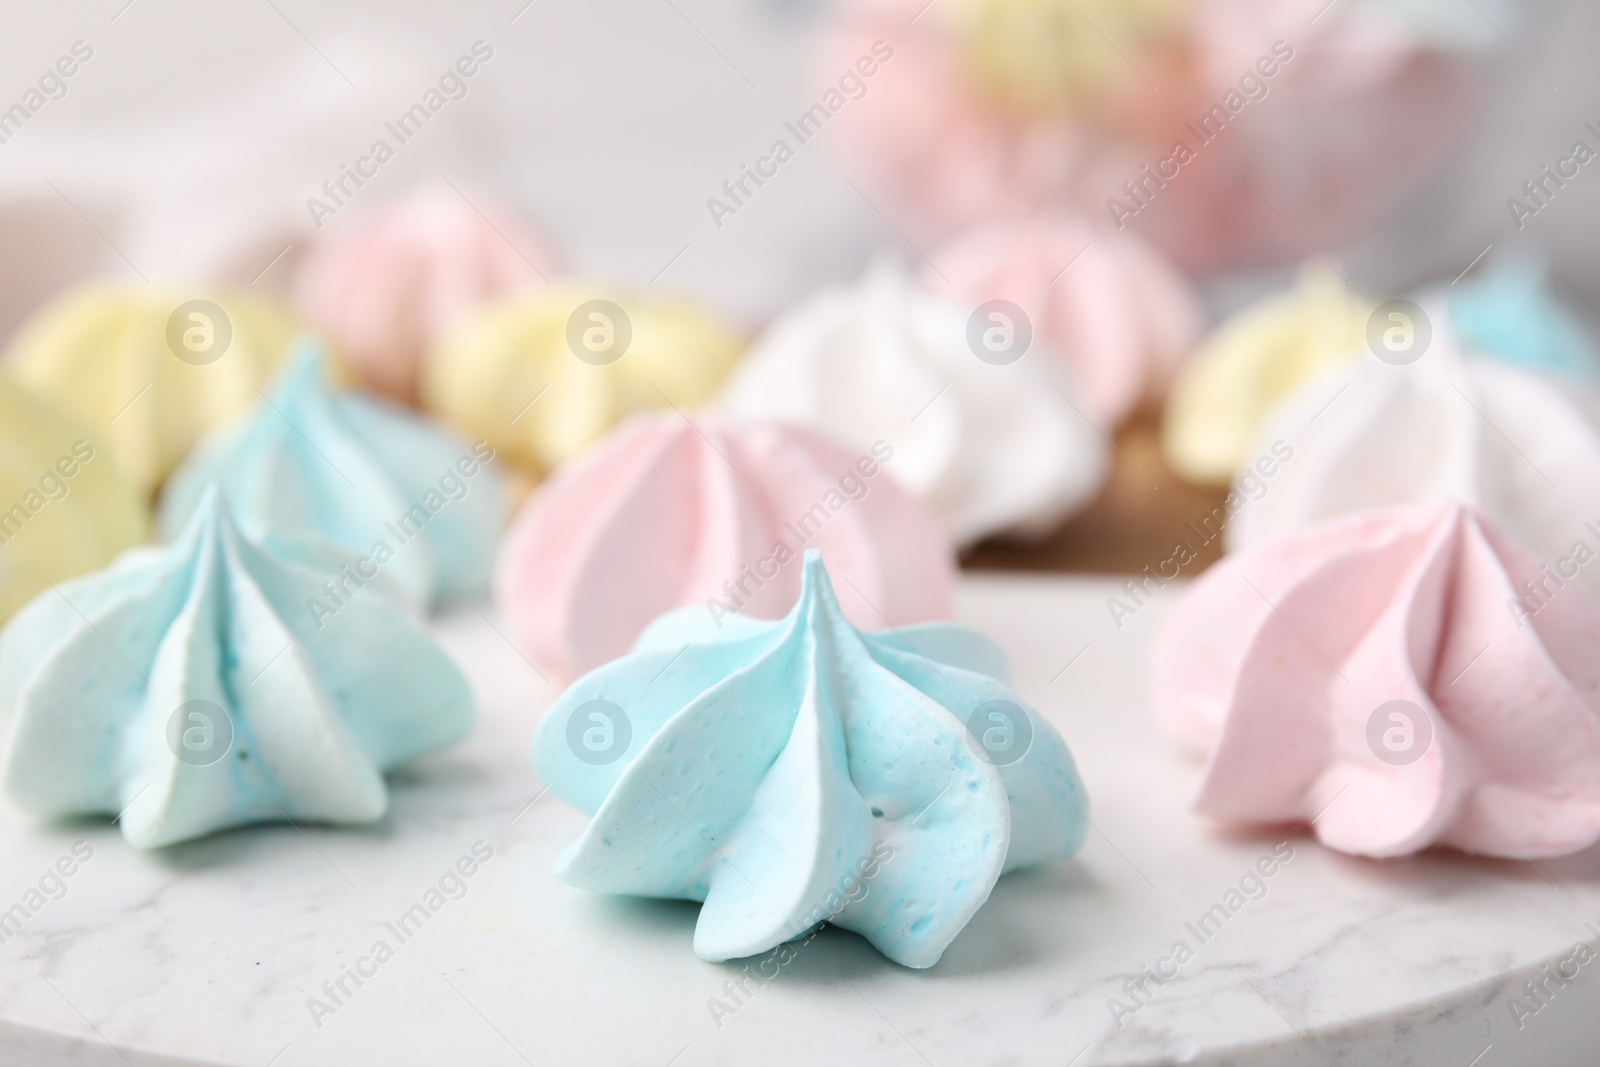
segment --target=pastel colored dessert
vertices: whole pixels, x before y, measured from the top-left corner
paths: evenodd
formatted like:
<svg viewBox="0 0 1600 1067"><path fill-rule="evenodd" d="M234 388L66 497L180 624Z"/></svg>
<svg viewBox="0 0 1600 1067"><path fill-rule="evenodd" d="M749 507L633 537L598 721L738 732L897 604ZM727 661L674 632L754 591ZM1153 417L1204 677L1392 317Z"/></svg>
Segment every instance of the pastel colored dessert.
<svg viewBox="0 0 1600 1067"><path fill-rule="evenodd" d="M1239 509L1226 529L1230 549L1261 545L1298 528L1365 509L1446 500L1472 501L1511 537L1542 560L1552 564L1581 539L1592 539L1588 524L1600 519L1600 391L1580 383L1528 371L1490 357L1460 351L1442 304L1422 308L1432 323L1428 350L1409 364L1394 366L1369 355L1329 369L1285 400L1263 430L1255 454L1292 450L1292 456L1270 480L1244 478L1234 486L1241 496L1258 497ZM1600 599L1600 574L1577 573L1577 582Z"/></svg>
<svg viewBox="0 0 1600 1067"><path fill-rule="evenodd" d="M1254 456L1249 452L1270 412L1294 389L1326 367L1366 353L1366 331L1377 302L1350 293L1340 277L1315 262L1304 268L1297 288L1247 308L1227 320L1208 336L1180 373L1171 391L1163 423L1163 450L1170 466L1185 479L1208 484L1225 484Z"/></svg>
<svg viewBox="0 0 1600 1067"><path fill-rule="evenodd" d="M13 619L0 637L0 704L10 716L3 770L5 792L20 809L38 818L114 815L127 842L141 849L163 847L230 827L270 821L370 823L388 808L383 772L464 738L473 723L473 701L466 679L423 629L381 596L356 594L329 617L314 620L306 605L324 597L324 573L278 557L240 534L220 496L212 493L178 541L166 548L132 550L107 569L41 595Z"/></svg>
<svg viewBox="0 0 1600 1067"><path fill-rule="evenodd" d="M1188 283L1161 255L1137 238L1073 213L1055 213L982 225L960 237L938 253L921 280L932 291L974 303L1002 299L1018 305L1063 362L1097 420L1106 427L1118 425L1144 402L1160 402L1180 363L1192 350L1204 324L1198 297Z"/></svg>
<svg viewBox="0 0 1600 1067"><path fill-rule="evenodd" d="M103 436L118 465L139 489L152 493L202 436L261 398L259 388L269 380L296 328L288 312L275 303L246 293L203 294L146 286L90 285L68 292L34 316L14 337L5 360L20 379Z"/></svg>
<svg viewBox="0 0 1600 1067"><path fill-rule="evenodd" d="M448 186L426 186L347 228L331 230L301 264L293 284L297 305L309 321L328 336L365 385L403 402L415 402L422 360L457 318L483 303L547 280L555 272L545 242L527 231L506 209L475 195L471 201Z"/></svg>
<svg viewBox="0 0 1600 1067"><path fill-rule="evenodd" d="M556 795L594 816L585 833L556 859L556 873L569 884L602 892L703 901L694 937L694 953L710 962L750 956L811 935L822 922L858 933L894 962L921 969L934 965L1007 871L1070 857L1083 842L1089 805L1067 747L1054 728L1007 685L1004 655L977 632L938 622L878 633L858 632L843 616L818 553L807 551L801 596L779 622L732 617L718 627L698 605L666 615L645 632L631 654L580 679L545 713L532 744L535 769Z"/></svg>
<svg viewBox="0 0 1600 1067"><path fill-rule="evenodd" d="M52 404L23 388L10 374L0 370L0 623L49 586L104 567L122 550L143 542L148 534L148 512L142 496L127 482L103 443Z"/></svg>
<svg viewBox="0 0 1600 1067"><path fill-rule="evenodd" d="M470 444L452 432L389 403L329 386L324 357L316 342L303 341L283 369L268 400L248 416L210 436L171 478L161 498L161 524L166 538L176 538L202 506L212 486L227 496L236 522L245 535L287 555L320 561L328 544L349 555L353 566L337 578L345 596L380 574L421 610L488 587L494 550L508 511L507 490L487 443Z"/></svg>
<svg viewBox="0 0 1600 1067"><path fill-rule="evenodd" d="M422 391L424 405L471 436L484 438L510 462L542 474L587 447L628 414L660 407L696 408L712 396L742 352L742 340L730 325L688 302L561 284L491 304L459 321L424 368Z"/></svg>
<svg viewBox="0 0 1600 1067"><path fill-rule="evenodd" d="M1135 226L1188 271L1212 273L1287 261L1308 247L1341 247L1370 230L1401 197L1416 188L1465 135L1503 40L1485 18L1513 27L1500 11L1482 17L1467 4L1305 0L956 0L929 7L921 0L846 0L829 36L818 88L853 172L897 203L923 233L945 234L990 219L1071 204Z"/></svg>
<svg viewBox="0 0 1600 1067"><path fill-rule="evenodd" d="M1208 0L1190 5L1182 63L1151 74L1147 109L1119 126L1125 150L1103 153L1081 177L1081 189L1091 204L1109 211L1108 196L1137 211L1135 226L1189 271L1214 274L1249 266L1291 262L1309 247L1341 249L1376 229L1404 197L1417 191L1471 131L1505 42L1489 19L1515 35L1515 21L1481 3L1482 14L1472 4L1368 0L1327 5L1325 0ZM1146 165L1170 179L1158 187L1146 177ZM1173 152L1179 141L1192 151L1187 158Z"/></svg>
<svg viewBox="0 0 1600 1067"><path fill-rule="evenodd" d="M1480 276L1447 287L1450 319L1464 346L1529 369L1595 382L1600 379L1600 349L1590 329L1548 289L1546 267L1534 261L1514 259L1493 265Z"/></svg>
<svg viewBox="0 0 1600 1067"><path fill-rule="evenodd" d="M1234 556L1205 572L1172 612L1153 652L1152 679L1156 710L1168 733L1208 759L1195 806L1204 815L1229 824L1309 824L1322 843L1341 852L1378 857L1405 855L1435 845L1509 859L1535 859L1580 851L1600 839L1600 610L1586 596L1553 587L1539 562L1470 504L1446 503L1371 511L1311 527Z"/></svg>
<svg viewBox="0 0 1600 1067"><path fill-rule="evenodd" d="M801 588L800 554L810 546L821 551L841 581L840 598L851 623L873 629L949 617L955 576L954 553L935 517L883 472L894 453L886 441L858 456L804 429L775 423L746 423L716 415L695 415L693 425L677 413L636 415L542 486L523 508L501 545L496 577L497 601L529 654L570 677L622 656L651 621L670 609L697 603L718 619L739 614L769 620L786 614Z"/></svg>
<svg viewBox="0 0 1600 1067"><path fill-rule="evenodd" d="M1009 362L998 363L972 338L973 308L917 290L895 264L879 263L853 287L826 290L781 317L759 339L717 403L745 418L777 419L809 427L861 454L881 439L895 450L886 470L933 509L958 547L1000 532L1046 534L1096 493L1107 473L1106 440L1070 384L1059 375L1058 360L1037 337L1024 352L1021 333L1013 333Z"/></svg>

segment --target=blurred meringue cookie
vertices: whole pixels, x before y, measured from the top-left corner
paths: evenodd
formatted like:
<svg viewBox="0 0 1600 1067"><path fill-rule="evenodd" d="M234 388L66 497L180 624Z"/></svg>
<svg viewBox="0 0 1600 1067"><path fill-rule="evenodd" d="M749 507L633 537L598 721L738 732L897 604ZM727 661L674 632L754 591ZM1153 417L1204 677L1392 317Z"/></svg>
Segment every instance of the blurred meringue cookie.
<svg viewBox="0 0 1600 1067"><path fill-rule="evenodd" d="M1591 382L1600 380L1600 351L1589 329L1548 290L1545 266L1533 260L1514 258L1491 267L1481 277L1443 288L1448 294L1450 319L1464 347L1498 357L1527 369L1563 375Z"/></svg>
<svg viewBox="0 0 1600 1067"><path fill-rule="evenodd" d="M486 301L542 282L554 271L543 241L532 236L503 209L476 196L470 201L450 186L430 185L419 189L349 228L331 231L302 262L293 285L297 304L308 320L328 336L365 385L404 402L415 402L421 361L457 317Z"/></svg>
<svg viewBox="0 0 1600 1067"><path fill-rule="evenodd" d="M1163 424L1163 449L1169 464L1179 475L1199 483L1226 484L1251 456L1249 449L1274 407L1297 386L1323 368L1366 352L1366 327L1377 302L1350 294L1341 277L1314 262L1303 269L1297 289L1253 305L1224 322L1209 336L1179 374L1171 392Z"/></svg>
<svg viewBox="0 0 1600 1067"><path fill-rule="evenodd" d="M628 414L661 406L696 407L709 400L739 356L743 343L732 327L690 303L563 284L495 302L462 319L423 368L423 404L471 435L486 439L510 461L541 474L585 448Z"/></svg>
<svg viewBox="0 0 1600 1067"><path fill-rule="evenodd" d="M1293 450L1293 458L1262 490L1236 482L1236 491L1252 500L1238 511L1226 530L1229 549L1255 547L1303 526L1370 508L1451 500L1472 501L1527 550L1552 563L1586 534L1585 523L1600 520L1600 393L1577 382L1552 378L1458 349L1442 305L1433 304L1428 349L1411 363L1393 366L1370 355L1329 368L1283 402L1264 429L1255 449L1262 455L1279 442ZM1600 574L1584 571L1577 580L1600 599Z"/></svg>
<svg viewBox="0 0 1600 1067"><path fill-rule="evenodd" d="M382 818L388 804L382 772L465 737L473 720L472 694L462 674L424 631L383 598L357 596L316 622L306 605L324 595L321 573L281 559L242 537L218 494L211 494L181 538L169 548L130 551L103 572L67 583L30 603L0 635L0 703L11 716L3 770L5 791L20 808L39 818L116 814L124 837L137 848L161 847L233 826L277 820L364 823Z"/></svg>
<svg viewBox="0 0 1600 1067"><path fill-rule="evenodd" d="M1180 362L1190 354L1204 323L1197 296L1177 269L1141 240L1073 214L1059 212L1036 217L991 223L968 231L934 257L940 267L924 270L922 283L936 293L968 301L1008 300L1020 306L1066 366L1094 415L1103 426L1116 426L1145 401L1160 401Z"/></svg>
<svg viewBox="0 0 1600 1067"><path fill-rule="evenodd" d="M1170 735L1209 756L1195 808L1211 818L1234 824L1310 823L1321 843L1343 852L1378 857L1408 854L1435 844L1491 856L1526 859L1575 853L1600 839L1600 610L1584 596L1559 590L1528 605L1528 590L1547 578L1536 561L1472 506L1449 503L1381 510L1317 525L1224 560L1202 575L1170 616L1153 652L1155 706Z"/></svg>
<svg viewBox="0 0 1600 1067"><path fill-rule="evenodd" d="M47 586L105 567L120 551L143 542L148 537L148 510L143 498L126 480L106 449L65 413L15 382L10 374L0 370L0 623L5 621Z"/></svg>
<svg viewBox="0 0 1600 1067"><path fill-rule="evenodd" d="M68 292L34 316L13 339L6 360L20 378L103 436L124 473L142 490L153 491L203 434L259 400L257 383L267 381L296 329L293 319L279 304L245 293L203 295L145 286L92 285Z"/></svg>
<svg viewBox="0 0 1600 1067"><path fill-rule="evenodd" d="M404 409L351 392L332 390L325 380L325 361L317 344L303 341L276 382L270 402L205 441L171 479L161 499L161 526L170 540L187 527L214 485L226 495L242 532L281 553L316 565L326 558L323 542L353 556L360 579L375 578L380 570L418 609L432 607L452 588L464 594L488 587L494 549L509 507L503 479L490 463L494 452L484 441L474 445Z"/></svg>
<svg viewBox="0 0 1600 1067"><path fill-rule="evenodd" d="M819 549L844 583L841 593L847 616L857 625L890 627L949 617L955 576L954 554L936 518L879 467L894 454L884 441L858 457L802 428L775 423L745 423L714 415L697 416L692 425L676 412L635 415L589 452L565 467L528 502L502 543L496 575L497 600L530 655L571 677L623 655L648 623L669 609L699 603L713 620L739 613L762 619L781 618L796 600L801 586L800 555L807 545Z"/></svg>
<svg viewBox="0 0 1600 1067"><path fill-rule="evenodd" d="M1000 366L979 356L972 337L986 327L969 307L916 290L896 264L882 262L853 287L822 292L775 322L736 372L718 404L743 417L777 419L805 425L861 453L881 439L894 449L888 471L938 513L954 543L961 547L998 532L1045 534L1096 494L1107 472L1106 440L1060 377L1056 357L1037 342Z"/></svg>
<svg viewBox="0 0 1600 1067"><path fill-rule="evenodd" d="M584 834L558 857L555 871L569 884L605 892L703 901L693 942L696 955L713 962L757 954L812 933L823 922L859 933L897 964L931 967L987 898L1002 872L1068 857L1083 843L1088 803L1065 743L1050 724L1004 683L1004 655L978 633L951 624L926 624L878 634L858 632L844 619L818 553L807 551L801 596L786 618L772 622L736 617L715 625L702 607L685 608L657 620L628 656L579 679L543 717L533 743L534 767L555 794L595 816Z"/></svg>

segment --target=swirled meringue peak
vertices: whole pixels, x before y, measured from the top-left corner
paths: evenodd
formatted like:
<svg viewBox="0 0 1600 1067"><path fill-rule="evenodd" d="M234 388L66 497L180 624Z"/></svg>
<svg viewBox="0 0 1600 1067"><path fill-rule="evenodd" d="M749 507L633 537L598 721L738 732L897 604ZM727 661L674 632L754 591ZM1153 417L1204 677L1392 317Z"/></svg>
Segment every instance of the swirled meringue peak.
<svg viewBox="0 0 1600 1067"><path fill-rule="evenodd" d="M523 229L506 210L475 197L472 202L448 185L422 187L351 228L335 232L314 247L295 275L295 298L304 315L329 336L366 385L402 401L414 401L422 359L456 318L485 301L541 282L554 270L544 243Z"/></svg>
<svg viewBox="0 0 1600 1067"><path fill-rule="evenodd" d="M118 815L123 836L139 849L165 846L233 826L278 820L362 823L380 819L388 806L383 771L464 738L473 720L473 701L465 677L422 629L383 597L355 596L330 618L314 619L306 604L323 595L323 573L286 561L240 535L220 495L212 492L174 545L125 553L111 568L44 593L14 618L0 637L0 704L11 716L2 773L6 792L19 807L36 816Z"/></svg>
<svg viewBox="0 0 1600 1067"><path fill-rule="evenodd" d="M802 428L776 423L747 423L714 414L696 415L693 424L677 413L637 414L579 459L564 467L527 502L502 543L496 574L497 600L531 655L570 677L623 655L649 622L667 610L695 603L716 617L738 612L765 619L782 617L801 591L801 554L808 545L820 549L844 582L840 594L848 618L860 625L892 626L949 617L956 570L953 551L936 518L883 471L893 452L884 442L858 457Z"/></svg>
<svg viewBox="0 0 1600 1067"><path fill-rule="evenodd" d="M807 935L824 921L862 935L891 960L913 968L931 967L987 898L1002 872L1069 857L1083 842L1088 804L1067 747L1051 725L1008 687L1004 656L981 635L956 625L933 623L877 634L857 631L842 615L819 554L807 551L800 599L782 621L730 618L717 625L700 606L669 613L644 633L631 654L578 680L546 714L533 741L534 767L555 794L595 816L584 834L557 858L556 873L572 885L606 892L703 901L693 944L696 955L713 962L752 955Z"/></svg>
<svg viewBox="0 0 1600 1067"><path fill-rule="evenodd" d="M988 351L980 342L990 324L977 309L923 292L910 283L899 264L879 261L854 287L824 291L773 324L735 373L718 404L742 417L784 420L809 427L861 453L882 440L895 449L889 472L933 509L958 547L997 532L1044 535L1094 496L1107 474L1106 439L1056 368L1057 357L1013 327L1010 353Z"/></svg>
<svg viewBox="0 0 1600 1067"><path fill-rule="evenodd" d="M1555 297L1548 287L1545 266L1529 259L1513 259L1486 272L1482 277L1448 288L1450 319L1465 346L1529 369L1573 377L1592 382L1600 380L1600 351L1589 329Z"/></svg>
<svg viewBox="0 0 1600 1067"><path fill-rule="evenodd" d="M1600 393L1582 384L1530 371L1459 348L1441 303L1422 307L1432 335L1426 351L1409 363L1394 366L1369 354L1324 370L1284 401L1263 429L1255 454L1293 454L1270 480L1244 476L1234 484L1240 497L1255 497L1233 517L1226 534L1230 550L1258 545L1305 525L1371 508L1458 499L1473 502L1521 545L1552 565L1581 538L1594 538L1585 525L1600 520ZM1600 598L1600 568L1578 572L1577 582Z"/></svg>
<svg viewBox="0 0 1600 1067"><path fill-rule="evenodd" d="M1548 571L1470 504L1449 503L1378 510L1314 526L1225 560L1201 576L1167 621L1154 649L1152 673L1156 709L1169 734L1210 757L1195 807L1223 823L1310 823L1324 845L1349 853L1379 857L1407 854L1435 844L1502 858L1532 858L1577 852L1600 839L1600 610L1583 595L1553 585Z"/></svg>
<svg viewBox="0 0 1600 1067"><path fill-rule="evenodd" d="M1308 264L1296 289L1247 308L1218 326L1184 366L1172 388L1163 424L1163 450L1174 471L1195 482L1226 484L1252 456L1249 449L1264 422L1281 399L1321 369L1364 352L1367 324L1377 302L1350 293L1337 273L1318 264Z"/></svg>
<svg viewBox="0 0 1600 1067"><path fill-rule="evenodd" d="M921 280L930 290L974 302L1008 299L1022 308L1058 355L1101 425L1116 426L1144 401L1161 399L1180 362L1190 353L1201 331L1202 315L1197 296L1182 275L1158 253L1137 238L1073 214L1059 213L987 224L962 235L936 255L937 271L930 265Z"/></svg>
<svg viewBox="0 0 1600 1067"><path fill-rule="evenodd" d="M242 421L213 435L173 476L161 500L161 525L169 540L189 524L211 486L221 487L243 532L284 554L318 564L326 557L323 543L351 554L363 579L380 572L420 609L435 605L453 586L464 594L488 586L494 550L508 508L506 487L487 444L474 445L402 408L327 385L324 356L316 342L302 341L277 381L271 400Z"/></svg>

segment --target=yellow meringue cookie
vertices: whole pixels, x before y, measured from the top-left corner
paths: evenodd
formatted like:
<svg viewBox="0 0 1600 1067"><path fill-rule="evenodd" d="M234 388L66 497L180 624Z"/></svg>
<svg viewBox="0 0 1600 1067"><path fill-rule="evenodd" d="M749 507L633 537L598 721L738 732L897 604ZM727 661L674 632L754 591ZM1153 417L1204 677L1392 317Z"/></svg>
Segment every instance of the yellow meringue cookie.
<svg viewBox="0 0 1600 1067"><path fill-rule="evenodd" d="M206 294L147 286L93 285L72 290L36 314L18 333L7 356L10 365L25 384L55 401L106 442L126 476L141 490L152 492L202 435L260 398L257 388L264 388L297 326L287 310L271 301L246 293Z"/></svg>
<svg viewBox="0 0 1600 1067"><path fill-rule="evenodd" d="M1377 302L1349 291L1343 279L1323 264L1312 263L1303 268L1297 288L1245 308L1215 329L1183 368L1170 394L1163 424L1163 448L1169 465L1181 476L1198 483L1225 484L1232 480L1271 410L1300 383L1327 366L1364 352L1367 324Z"/></svg>
<svg viewBox="0 0 1600 1067"><path fill-rule="evenodd" d="M149 517L143 500L122 474L106 447L56 406L25 389L8 374L0 373L0 623L6 620L37 594L55 584L104 567L122 550L145 541Z"/></svg>
<svg viewBox="0 0 1600 1067"><path fill-rule="evenodd" d="M968 64L975 81L994 99L1023 112L1057 112L1098 96L1124 78L1138 77L1125 53L1130 48L1136 51L1174 29L1188 6L1188 0L962 0L954 16L966 42Z"/></svg>
<svg viewBox="0 0 1600 1067"><path fill-rule="evenodd" d="M538 290L492 303L460 320L423 367L422 404L473 437L486 439L512 463L542 473L581 450L626 416L641 410L672 406L687 410L709 400L741 353L743 341L730 325L690 303L568 284Z"/></svg>

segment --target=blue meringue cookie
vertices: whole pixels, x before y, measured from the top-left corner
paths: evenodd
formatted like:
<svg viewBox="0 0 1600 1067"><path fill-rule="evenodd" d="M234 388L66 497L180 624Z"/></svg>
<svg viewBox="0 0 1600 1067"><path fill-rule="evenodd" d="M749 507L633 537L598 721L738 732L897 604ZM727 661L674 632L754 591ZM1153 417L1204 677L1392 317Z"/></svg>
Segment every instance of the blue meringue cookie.
<svg viewBox="0 0 1600 1067"><path fill-rule="evenodd" d="M558 857L555 872L572 885L606 892L703 901L694 939L695 954L711 962L753 955L806 935L825 921L860 934L891 960L915 968L931 967L987 898L1002 872L1071 856L1083 841L1088 803L1065 742L1006 685L1004 655L977 632L945 623L874 634L854 630L841 613L819 554L809 551L799 601L784 620L714 619L704 607L683 608L657 619L627 656L583 676L545 714L532 745L535 768L554 794L595 815L585 833Z"/></svg>
<svg viewBox="0 0 1600 1067"><path fill-rule="evenodd" d="M364 579L380 571L418 607L433 607L452 585L464 592L486 588L509 503L503 478L489 463L495 453L488 444L469 445L443 428L387 403L327 386L321 347L305 339L288 361L268 401L246 418L208 438L173 476L162 497L160 516L163 533L169 540L190 521L208 487L216 484L227 494L241 530L282 554L317 560L314 542L326 542L350 553Z"/></svg>
<svg viewBox="0 0 1600 1067"><path fill-rule="evenodd" d="M1545 268L1531 259L1512 259L1489 270L1483 276L1449 290L1450 317L1460 340L1469 348L1530 370L1564 375L1588 381L1600 381L1600 351L1587 327L1548 290Z"/></svg>
<svg viewBox="0 0 1600 1067"><path fill-rule="evenodd" d="M240 535L219 495L212 492L174 545L125 553L108 569L43 593L15 616L0 636L0 704L9 714L8 743L0 773L6 792L19 807L41 818L118 813L124 838L139 849L164 846L232 826L276 820L364 823L379 819L388 807L383 771L464 738L474 721L471 688L451 660L397 604L371 593L347 600L331 618L315 618L307 604L321 593L322 573L277 557Z"/></svg>

